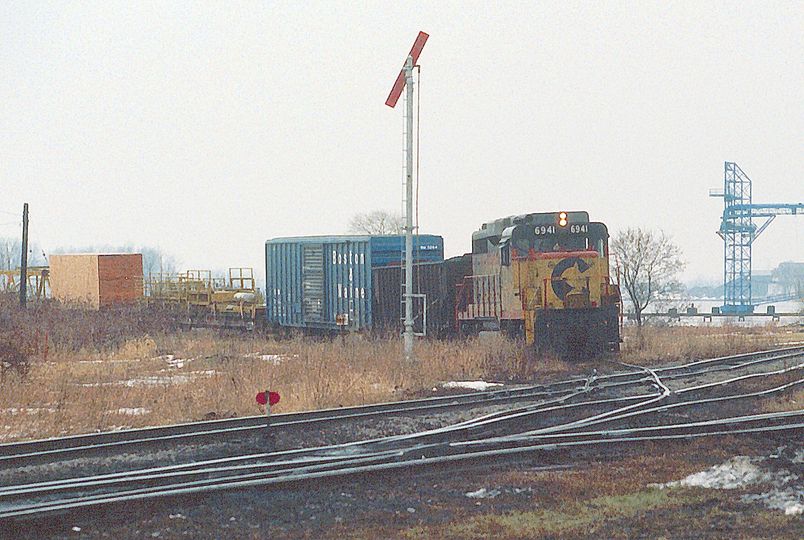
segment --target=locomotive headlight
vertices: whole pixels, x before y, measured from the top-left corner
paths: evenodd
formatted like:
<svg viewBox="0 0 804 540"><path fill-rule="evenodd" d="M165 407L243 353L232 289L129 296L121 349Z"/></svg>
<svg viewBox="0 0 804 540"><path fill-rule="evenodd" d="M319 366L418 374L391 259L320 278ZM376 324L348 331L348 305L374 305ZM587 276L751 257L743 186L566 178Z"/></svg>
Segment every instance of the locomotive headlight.
<svg viewBox="0 0 804 540"><path fill-rule="evenodd" d="M568 222L567 217L568 217L566 212L560 212L559 214L559 218L558 222L559 226L563 227L567 225Z"/></svg>

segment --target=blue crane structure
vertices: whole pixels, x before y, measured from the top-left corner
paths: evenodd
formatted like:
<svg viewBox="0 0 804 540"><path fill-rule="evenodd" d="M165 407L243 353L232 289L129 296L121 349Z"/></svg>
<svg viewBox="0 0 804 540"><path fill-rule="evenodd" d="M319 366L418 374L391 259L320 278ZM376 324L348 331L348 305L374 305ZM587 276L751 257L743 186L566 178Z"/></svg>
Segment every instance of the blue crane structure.
<svg viewBox="0 0 804 540"><path fill-rule="evenodd" d="M752 181L735 162L725 162L724 189L710 190L710 196L724 198L724 209L718 234L724 241L724 304L721 310L725 313L745 314L753 312L751 285L751 263L752 244L778 215L787 215L804 214L804 203L784 204L752 204ZM754 218L767 218L759 227L753 223Z"/></svg>

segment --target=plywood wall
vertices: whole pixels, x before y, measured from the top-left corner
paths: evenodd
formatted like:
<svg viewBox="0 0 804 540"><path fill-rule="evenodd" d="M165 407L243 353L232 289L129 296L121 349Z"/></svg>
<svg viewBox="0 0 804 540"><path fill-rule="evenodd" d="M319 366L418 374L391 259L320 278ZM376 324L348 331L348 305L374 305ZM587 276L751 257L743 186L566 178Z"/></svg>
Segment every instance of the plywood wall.
<svg viewBox="0 0 804 540"><path fill-rule="evenodd" d="M70 255L51 255L49 259L51 292L53 298L68 304L79 304L92 309L98 309L100 304L98 272L98 256L93 254L72 254Z"/></svg>

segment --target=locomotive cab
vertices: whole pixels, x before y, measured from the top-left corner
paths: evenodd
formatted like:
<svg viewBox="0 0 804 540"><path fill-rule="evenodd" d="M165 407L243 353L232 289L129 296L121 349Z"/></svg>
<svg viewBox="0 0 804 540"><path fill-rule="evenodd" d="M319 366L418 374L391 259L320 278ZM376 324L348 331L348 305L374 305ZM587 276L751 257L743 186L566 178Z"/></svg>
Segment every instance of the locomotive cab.
<svg viewBox="0 0 804 540"><path fill-rule="evenodd" d="M619 350L619 321L620 295L618 287L611 283L609 275L608 232L605 224L597 222L575 223L560 217L555 225L529 227L523 226L514 227L509 238L502 238L503 251L501 258L513 266L514 288L522 303L523 319L526 342L541 352L552 352L563 358L575 359L593 357L605 352ZM506 257L504 250L511 252Z"/></svg>

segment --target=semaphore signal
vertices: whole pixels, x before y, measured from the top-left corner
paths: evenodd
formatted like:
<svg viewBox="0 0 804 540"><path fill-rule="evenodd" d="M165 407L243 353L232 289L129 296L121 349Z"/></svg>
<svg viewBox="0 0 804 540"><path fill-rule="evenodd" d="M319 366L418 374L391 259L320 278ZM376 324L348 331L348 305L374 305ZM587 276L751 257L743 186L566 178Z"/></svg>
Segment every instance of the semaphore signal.
<svg viewBox="0 0 804 540"><path fill-rule="evenodd" d="M413 69L426 42L429 37L427 33L420 31L406 59L403 67L396 79L385 104L392 108L397 104L403 89L406 89L406 107L405 114L406 122L405 153L406 157L405 170L406 199L405 224L405 286L404 293L405 307L404 330L404 353L406 360L413 360L414 323L413 318L413 283L412 274L413 252L413 109L413 94L414 88Z"/></svg>

